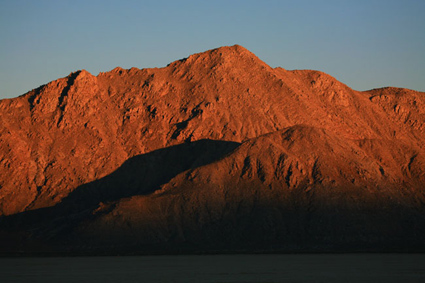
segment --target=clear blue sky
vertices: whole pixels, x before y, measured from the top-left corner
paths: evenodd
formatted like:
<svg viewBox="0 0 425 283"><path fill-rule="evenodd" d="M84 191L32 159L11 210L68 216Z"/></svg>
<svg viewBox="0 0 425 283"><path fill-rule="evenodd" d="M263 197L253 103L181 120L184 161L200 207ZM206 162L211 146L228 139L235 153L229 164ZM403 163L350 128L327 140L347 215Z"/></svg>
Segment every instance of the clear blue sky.
<svg viewBox="0 0 425 283"><path fill-rule="evenodd" d="M280 66L286 69L314 69L324 71L357 90L363 90L386 86L396 86L425 91L425 0L356 0L230 1L144 1L36 0L0 0L0 98L15 97L52 80L66 76L73 71L85 69L95 75L102 71L108 71L117 66L128 68L160 67L191 54L226 45L240 44L253 52L261 59L273 67Z"/></svg>

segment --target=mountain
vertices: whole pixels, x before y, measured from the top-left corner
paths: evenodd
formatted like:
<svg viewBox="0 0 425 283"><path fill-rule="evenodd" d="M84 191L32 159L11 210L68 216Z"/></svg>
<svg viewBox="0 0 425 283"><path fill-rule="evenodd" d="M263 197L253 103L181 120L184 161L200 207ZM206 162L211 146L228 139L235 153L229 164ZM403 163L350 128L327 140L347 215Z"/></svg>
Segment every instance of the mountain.
<svg viewBox="0 0 425 283"><path fill-rule="evenodd" d="M94 76L83 70L44 85L19 97L0 101L0 226L1 252L116 253L232 252L343 251L423 251L425 227L425 93L392 87L362 92L353 90L325 73L308 70L291 71L270 67L245 48L236 45L203 52L174 62L163 68L127 70L120 68Z"/></svg>

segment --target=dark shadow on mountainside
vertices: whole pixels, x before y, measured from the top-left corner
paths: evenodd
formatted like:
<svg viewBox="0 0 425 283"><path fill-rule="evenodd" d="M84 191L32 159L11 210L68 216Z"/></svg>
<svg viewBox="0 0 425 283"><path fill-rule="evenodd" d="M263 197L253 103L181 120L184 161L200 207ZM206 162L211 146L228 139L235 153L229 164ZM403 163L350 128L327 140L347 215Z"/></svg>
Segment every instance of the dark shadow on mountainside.
<svg viewBox="0 0 425 283"><path fill-rule="evenodd" d="M80 186L73 191L56 206L34 210L0 218L0 242L8 246L0 245L0 252L13 249L10 239L15 234L20 234L24 239L15 238L17 242L24 241L28 238L45 240L49 238L55 238L69 232L81 221L90 218L94 209L102 203L111 203L120 199L137 195L146 195L152 193L177 175L187 170L196 168L219 160L237 148L240 144L235 142L208 140L193 141L157 150L130 158L125 162L114 172L100 179ZM2 238L7 238L7 241L1 241Z"/></svg>

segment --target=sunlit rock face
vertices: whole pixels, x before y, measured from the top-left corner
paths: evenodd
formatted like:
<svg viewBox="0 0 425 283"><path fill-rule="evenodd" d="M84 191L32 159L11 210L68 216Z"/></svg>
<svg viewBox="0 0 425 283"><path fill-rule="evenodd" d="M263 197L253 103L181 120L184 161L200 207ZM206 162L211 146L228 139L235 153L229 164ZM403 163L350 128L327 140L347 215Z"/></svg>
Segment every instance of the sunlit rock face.
<svg viewBox="0 0 425 283"><path fill-rule="evenodd" d="M356 91L320 71L273 69L243 47L236 45L203 52L174 62L163 68L127 70L120 68L95 76L83 70L44 85L19 97L0 101L0 235L3 240L0 252L35 251L114 253L261 251L342 251L401 250L416 251L425 249L425 196L425 93L396 88L385 88L362 92Z"/></svg>

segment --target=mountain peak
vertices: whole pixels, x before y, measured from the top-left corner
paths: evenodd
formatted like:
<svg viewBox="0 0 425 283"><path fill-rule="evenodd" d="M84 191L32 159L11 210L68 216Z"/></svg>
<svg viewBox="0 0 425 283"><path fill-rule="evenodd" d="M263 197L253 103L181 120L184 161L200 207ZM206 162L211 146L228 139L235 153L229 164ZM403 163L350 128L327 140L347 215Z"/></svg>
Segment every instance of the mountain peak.
<svg viewBox="0 0 425 283"><path fill-rule="evenodd" d="M217 58L215 57L221 58L244 59L250 59L248 60L258 61L262 62L256 55L244 47L236 44L237 45L229 46L224 46L213 49L199 54L202 54L210 56L212 58Z"/></svg>
<svg viewBox="0 0 425 283"><path fill-rule="evenodd" d="M217 51L228 54L244 54L248 53L254 55L252 56L256 56L246 48L240 45L236 44L235 45L229 46L223 46L210 50L211 51ZM205 51L208 52L210 51Z"/></svg>
<svg viewBox="0 0 425 283"><path fill-rule="evenodd" d="M258 72L259 69L265 69L269 70L273 69L260 59L253 53L241 45L235 45L231 46L223 46L203 52L194 54L182 59L169 64L173 68L180 68L184 66L194 69L205 69L209 70L226 69L231 69L235 70L237 69Z"/></svg>

